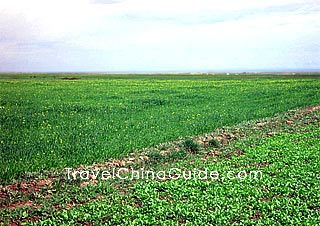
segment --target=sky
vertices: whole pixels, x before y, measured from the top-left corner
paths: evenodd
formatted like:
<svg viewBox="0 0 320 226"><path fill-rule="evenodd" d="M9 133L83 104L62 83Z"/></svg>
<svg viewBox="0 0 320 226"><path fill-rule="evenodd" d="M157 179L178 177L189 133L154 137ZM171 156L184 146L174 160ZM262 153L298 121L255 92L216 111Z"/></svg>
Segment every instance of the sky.
<svg viewBox="0 0 320 226"><path fill-rule="evenodd" d="M320 71L320 0L198 0L0 0L0 72L116 72L211 71Z"/></svg>

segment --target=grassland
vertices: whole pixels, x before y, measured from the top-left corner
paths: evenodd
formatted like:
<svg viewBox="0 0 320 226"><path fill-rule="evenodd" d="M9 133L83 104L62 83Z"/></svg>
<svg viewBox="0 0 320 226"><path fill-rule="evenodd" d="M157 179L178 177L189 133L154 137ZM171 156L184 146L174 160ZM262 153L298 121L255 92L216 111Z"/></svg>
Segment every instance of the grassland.
<svg viewBox="0 0 320 226"><path fill-rule="evenodd" d="M79 80L75 81L53 80L0 80L0 129L1 133L0 150L1 161L0 172L1 181L11 180L19 177L28 172L39 172L43 170L68 166L72 167L82 164L90 164L121 156L130 152L182 137L209 132L219 127L234 124L239 122L268 116L291 109L308 105L317 104L320 98L320 80L301 79L295 80L272 79L250 80L179 80L129 79L115 80Z"/></svg>
<svg viewBox="0 0 320 226"><path fill-rule="evenodd" d="M0 155L1 159L0 172L1 183L6 184L1 191L0 222L10 222L44 224L82 224L165 225L188 224L192 225L261 224L295 224L301 222L311 225L320 223L319 170L319 121L319 109L283 112L301 107L320 104L320 81L317 76L302 78L267 77L257 78L203 76L199 79L172 77L168 79L143 76L118 79L112 78L87 79L71 80L57 79L24 75L18 79L10 79L6 74L0 81ZM97 180L86 182L79 180L67 180L62 171L64 167L85 168L81 165L109 169L113 167L129 166L135 169L142 168L167 171L171 168L219 170L219 172L260 170L264 173L262 180L228 180L220 179L212 181L178 179L161 181L153 180ZM182 142L186 136L193 136L194 146ZM208 137L221 139L217 142L209 142ZM272 118L264 119L278 113L283 113ZM182 141L165 143L178 139Z"/></svg>

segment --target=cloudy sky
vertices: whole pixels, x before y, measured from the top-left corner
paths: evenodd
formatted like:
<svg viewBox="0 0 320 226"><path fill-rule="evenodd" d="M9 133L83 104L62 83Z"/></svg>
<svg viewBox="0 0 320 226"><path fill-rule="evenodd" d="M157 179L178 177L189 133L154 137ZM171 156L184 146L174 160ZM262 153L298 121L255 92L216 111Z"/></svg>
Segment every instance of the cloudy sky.
<svg viewBox="0 0 320 226"><path fill-rule="evenodd" d="M108 72L117 71L236 71L263 70L267 71L278 70L316 70L320 68L320 0L181 0L0 0L0 71L25 72L57 72L61 71L74 72L104 71Z"/></svg>

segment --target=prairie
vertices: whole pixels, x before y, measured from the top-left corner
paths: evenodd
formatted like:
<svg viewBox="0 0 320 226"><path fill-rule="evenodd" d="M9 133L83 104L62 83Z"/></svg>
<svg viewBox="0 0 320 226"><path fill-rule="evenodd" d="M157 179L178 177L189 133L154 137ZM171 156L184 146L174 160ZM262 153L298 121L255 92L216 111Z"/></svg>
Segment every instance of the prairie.
<svg viewBox="0 0 320 226"><path fill-rule="evenodd" d="M320 83L318 75L219 75L130 75L96 76L82 75L0 75L0 178L2 185L0 208L1 214L0 222L9 222L49 224L104 224L145 225L162 224L168 225L185 224L272 224L279 221L284 224L304 222L308 224L319 223L319 179L319 115ZM213 181L175 179L162 181L154 180L94 180L86 181L66 179L65 168L82 169L88 168L109 169L116 167L129 167L136 169L144 168L167 172L173 167L188 170L196 168L214 170L224 173L230 171L235 172L255 170L261 170L264 177L260 180L227 180L219 178Z"/></svg>

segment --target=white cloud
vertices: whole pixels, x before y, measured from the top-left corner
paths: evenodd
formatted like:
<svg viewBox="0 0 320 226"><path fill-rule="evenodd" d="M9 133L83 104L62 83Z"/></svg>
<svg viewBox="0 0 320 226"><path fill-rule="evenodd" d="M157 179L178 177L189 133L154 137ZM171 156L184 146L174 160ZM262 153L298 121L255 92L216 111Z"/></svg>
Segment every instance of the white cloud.
<svg viewBox="0 0 320 226"><path fill-rule="evenodd" d="M242 67L253 68L272 67L273 63L281 62L280 66L301 67L320 67L319 57L316 52L320 52L318 41L320 32L320 10L317 1L309 0L275 0L263 1L245 0L241 1L237 0L220 1L214 0L81 0L0 0L0 62L3 66L0 70L15 70L13 62L22 64L18 67L27 70L53 70L56 61L65 70L111 70L158 70L167 68L179 70L198 69L231 68ZM300 51L300 56L293 51ZM297 62L294 66L291 62Z"/></svg>

